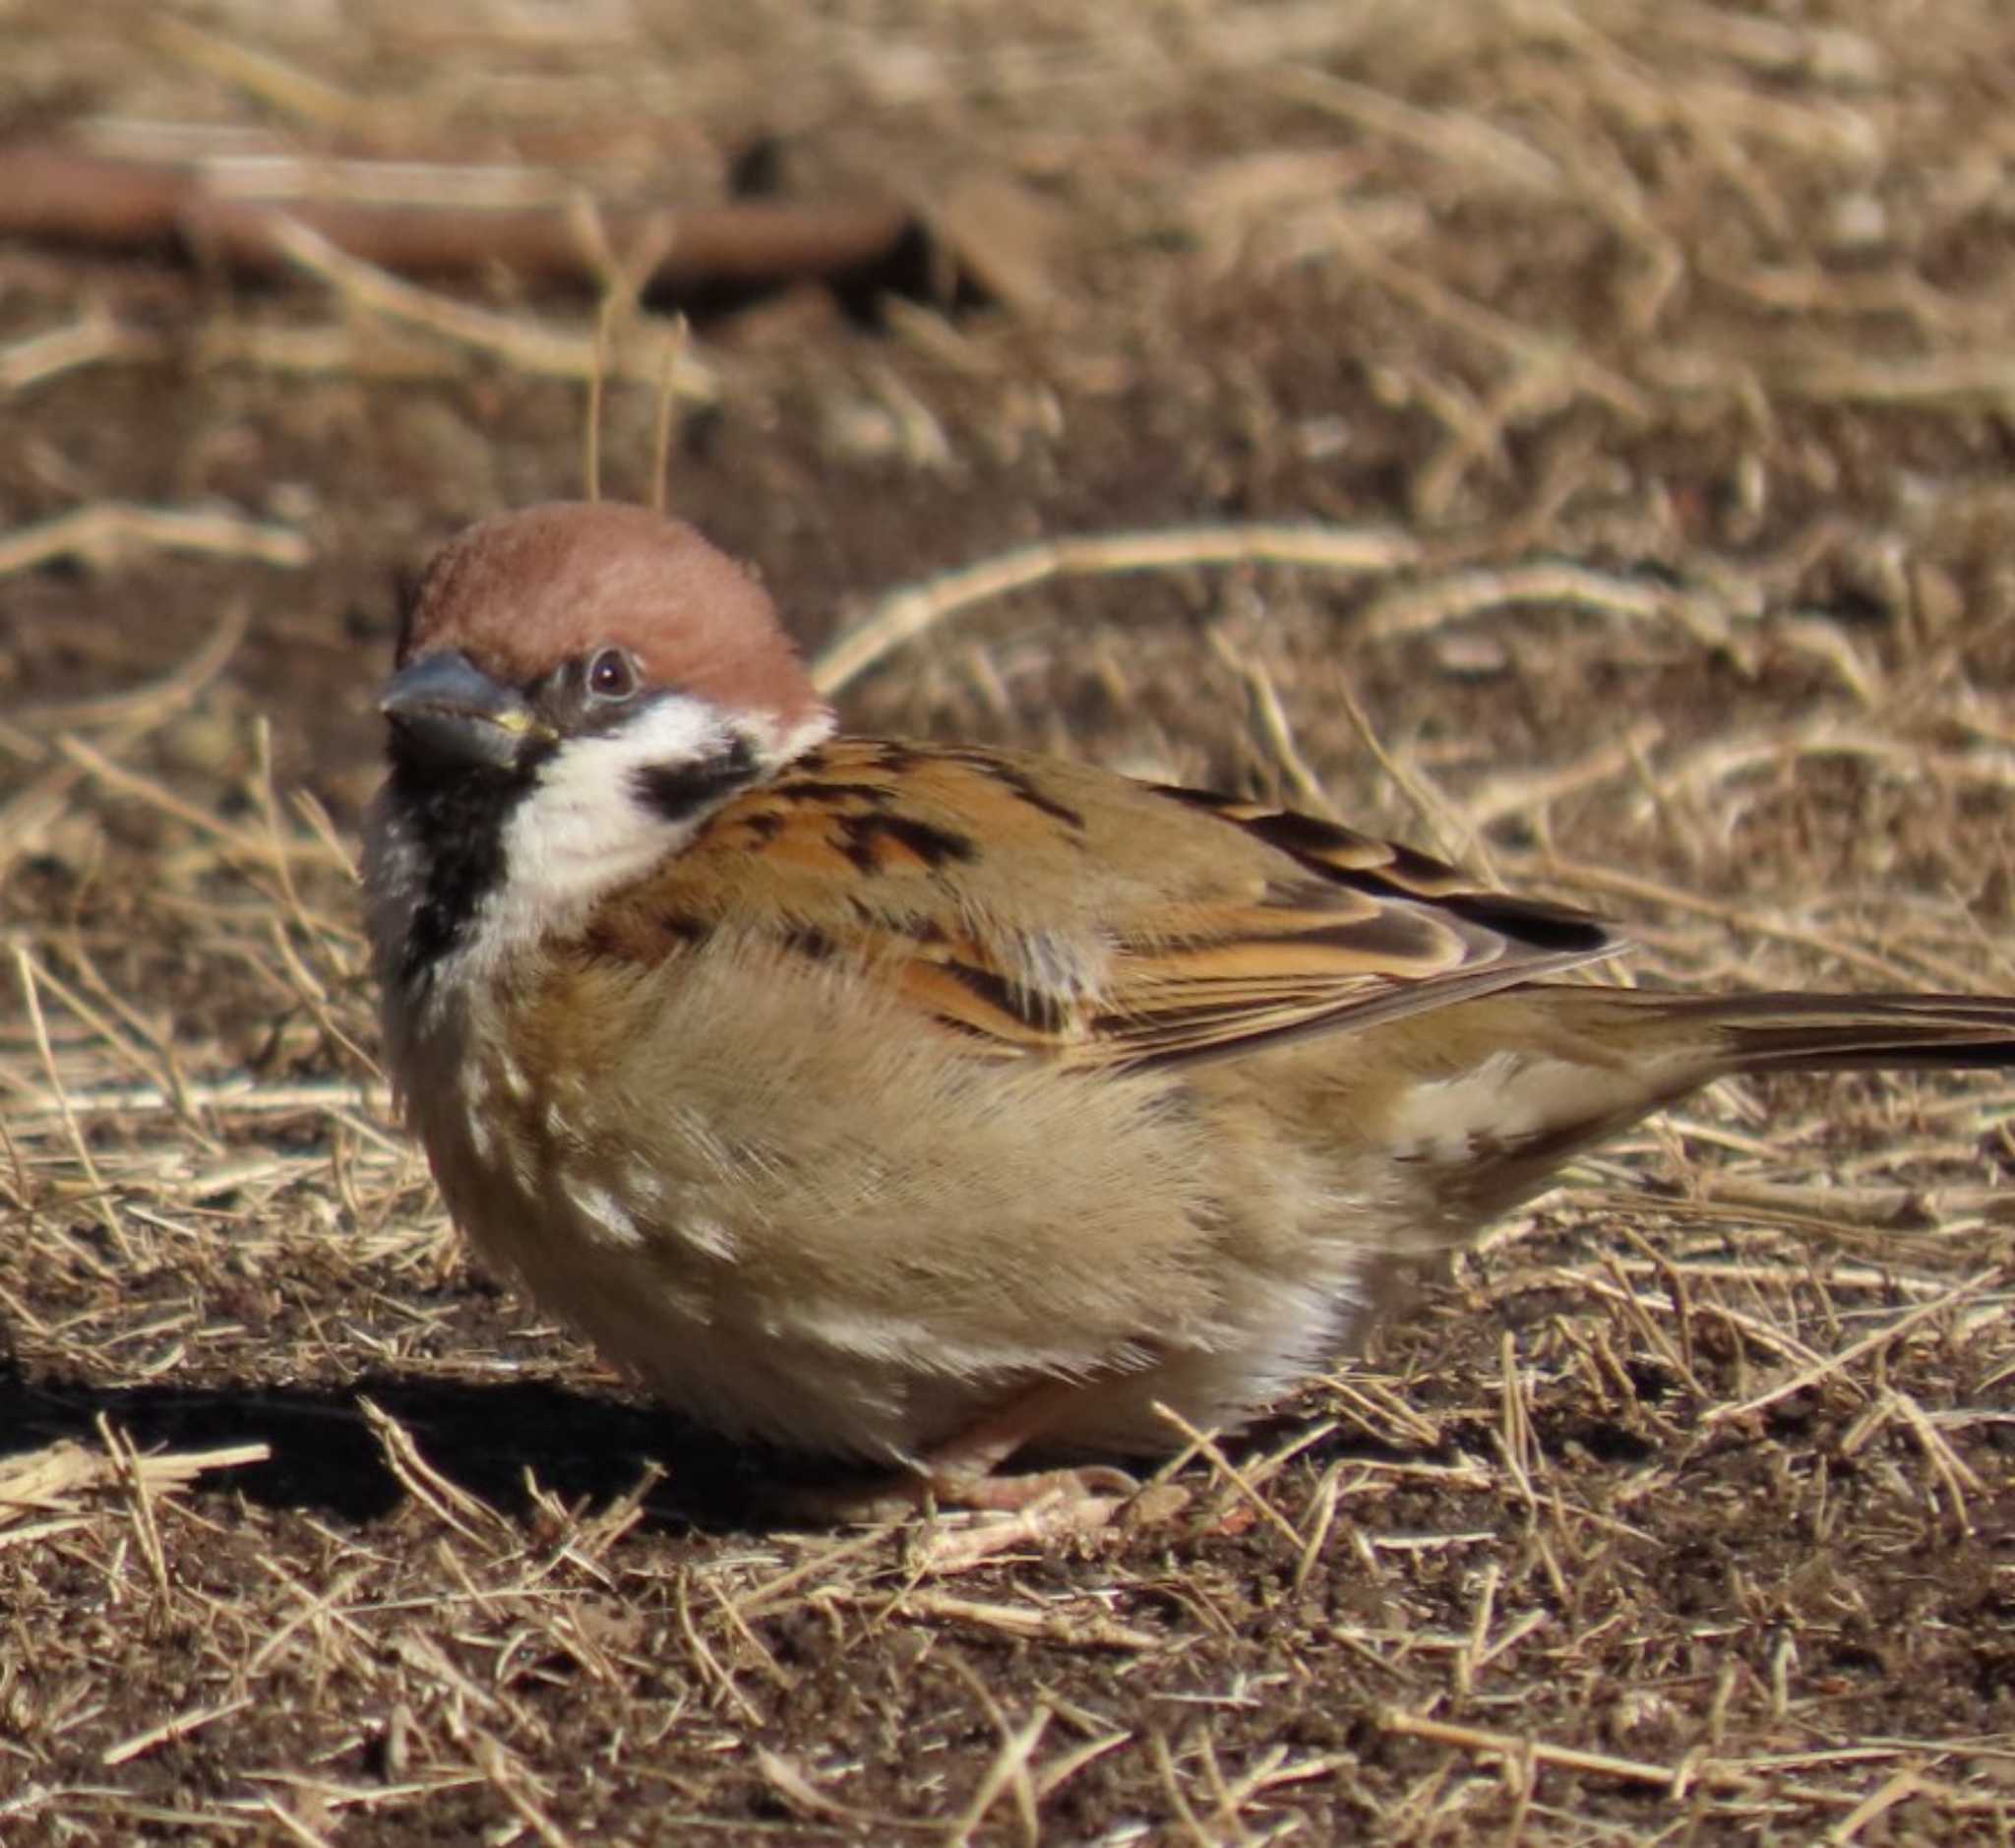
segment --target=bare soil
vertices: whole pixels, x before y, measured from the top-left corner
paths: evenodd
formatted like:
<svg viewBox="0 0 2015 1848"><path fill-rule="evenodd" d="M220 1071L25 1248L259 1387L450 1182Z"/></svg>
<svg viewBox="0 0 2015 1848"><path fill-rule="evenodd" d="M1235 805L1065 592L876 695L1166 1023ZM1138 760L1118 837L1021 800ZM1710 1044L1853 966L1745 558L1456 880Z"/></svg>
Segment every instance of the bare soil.
<svg viewBox="0 0 2015 1848"><path fill-rule="evenodd" d="M13 1841L1937 1842L2015 1840L2015 1086L2004 1077L1728 1085L1597 1156L1260 1431L1183 1464L1184 1516L961 1566L964 1516L863 1529L778 1528L753 1494L780 1465L684 1433L467 1261L383 1094L349 862L402 575L466 518L581 488L597 301L496 275L410 300L324 262L252 285L213 263L0 243L0 1840ZM808 649L882 633L881 650L820 656L853 727L1017 743L1320 808L1633 922L1639 972L1688 984L2015 990L2015 19L1997 0L1124 5L580 6L67 8L27 0L7 12L0 121L154 158L191 147L557 171L589 194L696 204L757 181L797 199L897 195L926 226L914 274L611 306L597 462L605 493L648 496L668 313L694 317L667 462L669 504L762 566ZM1014 554L1021 587L950 576Z"/></svg>

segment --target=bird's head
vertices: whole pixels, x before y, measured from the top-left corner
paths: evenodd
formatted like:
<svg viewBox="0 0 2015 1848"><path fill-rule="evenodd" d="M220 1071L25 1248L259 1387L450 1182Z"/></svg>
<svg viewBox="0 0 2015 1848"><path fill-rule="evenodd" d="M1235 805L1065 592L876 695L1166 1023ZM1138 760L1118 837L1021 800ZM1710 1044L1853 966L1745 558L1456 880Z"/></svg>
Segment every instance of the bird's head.
<svg viewBox="0 0 2015 1848"><path fill-rule="evenodd" d="M713 810L827 736L833 727L760 583L689 525L634 506L555 503L498 516L467 528L434 556L403 625L396 667L379 700L391 729L391 774L374 812L367 867L381 959L408 978L459 951L497 952L576 923L597 899L678 850Z"/></svg>

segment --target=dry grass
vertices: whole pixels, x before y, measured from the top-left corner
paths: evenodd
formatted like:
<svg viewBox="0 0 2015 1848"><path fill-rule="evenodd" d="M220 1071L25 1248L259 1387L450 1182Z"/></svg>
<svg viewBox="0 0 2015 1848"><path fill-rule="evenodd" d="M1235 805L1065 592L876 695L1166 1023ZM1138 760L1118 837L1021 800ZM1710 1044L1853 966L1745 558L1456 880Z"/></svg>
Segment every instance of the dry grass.
<svg viewBox="0 0 2015 1848"><path fill-rule="evenodd" d="M1046 744L1131 769L1288 794L1641 922L1635 971L1693 984L2015 989L2015 615L2005 461L2015 309L2002 227L2010 26L1987 0L1801 17L1634 0L1443 6L988 9L489 9L217 14L143 52L50 8L20 11L9 98L26 110L92 73L96 144L519 163L617 194L685 162L676 190L705 196L756 126L786 130L806 172L900 182L1013 310L972 317L913 298L866 329L802 296L704 321L693 345L637 304L428 295L302 243L322 292L244 295L81 256L0 250L0 1836L12 1839L1171 1841L1984 1841L2015 1838L2015 1082L1888 1079L1726 1086L1604 1152L1441 1279L1378 1346L1245 1443L1192 1434L1178 1520L1000 1558L957 1516L853 1531L776 1531L748 1517L749 1459L673 1431L522 1305L471 1275L379 1082L349 857L395 567L465 515L575 484L583 375L610 370L601 465L615 491L649 480L666 356L700 399L670 460L673 501L762 559L858 724Z"/></svg>

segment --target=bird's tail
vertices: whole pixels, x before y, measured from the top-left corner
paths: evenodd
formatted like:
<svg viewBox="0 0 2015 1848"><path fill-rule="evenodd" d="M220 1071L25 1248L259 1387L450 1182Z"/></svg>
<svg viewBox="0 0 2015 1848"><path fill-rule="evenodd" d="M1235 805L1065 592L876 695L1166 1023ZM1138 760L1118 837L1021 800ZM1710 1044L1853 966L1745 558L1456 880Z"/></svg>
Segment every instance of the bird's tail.
<svg viewBox="0 0 2015 1848"><path fill-rule="evenodd" d="M1459 1046L1460 1054L1414 1092L1400 1118L1401 1133L1426 1149L1459 1148L1461 1159L1435 1169L1436 1186L1457 1210L1448 1221L1471 1229L1549 1186L1563 1162L1646 1115L1725 1076L1803 1070L2015 1068L2015 997L1767 993L1695 997L1598 985L1537 984L1460 1005L1472 1015L1469 1033L1436 1041L1437 1052ZM1478 1048L1521 1048L1508 1063Z"/></svg>
<svg viewBox="0 0 2015 1848"><path fill-rule="evenodd" d="M1781 993L1705 997L1677 997L1637 992L1645 1005L1677 1028L1695 1027L1715 1046L1720 1069L1739 1073L1806 1070L1990 1068L2015 1066L2015 998L1918 994L1810 994Z"/></svg>

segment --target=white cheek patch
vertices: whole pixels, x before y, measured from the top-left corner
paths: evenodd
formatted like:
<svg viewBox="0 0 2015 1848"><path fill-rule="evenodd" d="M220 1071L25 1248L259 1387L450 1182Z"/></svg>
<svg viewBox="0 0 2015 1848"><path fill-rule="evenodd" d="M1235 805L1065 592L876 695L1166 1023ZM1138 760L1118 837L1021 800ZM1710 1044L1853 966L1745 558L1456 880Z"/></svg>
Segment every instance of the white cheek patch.
<svg viewBox="0 0 2015 1848"><path fill-rule="evenodd" d="M470 949L480 960L553 930L573 927L600 896L634 880L685 843L706 815L704 806L676 819L646 799L642 780L649 771L671 772L730 757L740 741L714 707L695 699L671 695L654 700L629 723L607 734L567 739L542 768L534 785L511 814L504 832L505 878L481 908Z"/></svg>
<svg viewBox="0 0 2015 1848"><path fill-rule="evenodd" d="M664 850L667 823L638 798L633 781L645 770L700 763L729 754L734 742L714 708L686 698L657 699L629 724L606 734L567 739L541 769L535 785L513 814L506 829L507 880L512 887L543 888L557 896L611 881L615 865L638 873Z"/></svg>

